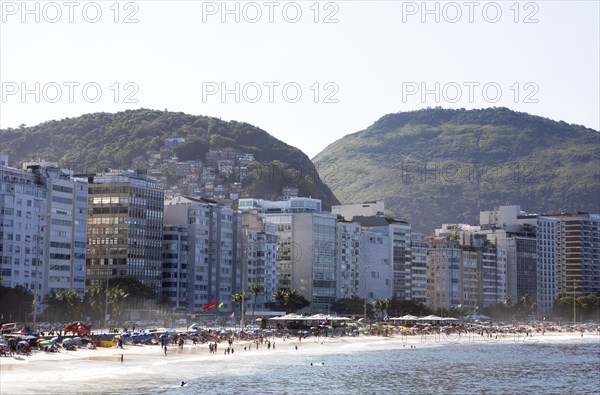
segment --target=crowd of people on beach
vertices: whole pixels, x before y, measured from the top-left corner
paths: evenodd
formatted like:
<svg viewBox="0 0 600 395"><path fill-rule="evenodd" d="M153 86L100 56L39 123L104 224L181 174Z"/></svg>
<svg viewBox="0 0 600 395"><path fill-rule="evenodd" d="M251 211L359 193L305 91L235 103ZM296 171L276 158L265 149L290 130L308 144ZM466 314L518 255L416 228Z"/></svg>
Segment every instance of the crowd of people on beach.
<svg viewBox="0 0 600 395"><path fill-rule="evenodd" d="M234 345L246 352L262 348L268 350L275 349L277 340L295 343L294 348L297 350L302 341L310 337L321 344L332 339L336 341L345 336L400 336L406 338L410 336L420 336L424 339L431 335L442 339L458 341L465 337L471 341L478 337L487 341L513 337L521 339L536 336L543 336L547 333L579 333L582 337L586 333L600 335L600 326L596 324L560 325L556 323L493 323L489 322L437 323L409 322L395 325L388 322L360 326L352 325L343 325L335 326L327 325L303 326L296 321L288 325L270 329L196 328L196 330L168 330L152 332L135 332L127 331L116 335L91 333L85 336L71 339L60 336L61 331L28 336L14 333L4 334L4 338L0 340L0 356L30 355L32 351L48 352L75 351L80 348L115 347L123 349L125 345L159 345L162 352L167 357L170 344L182 353L186 344L194 346L207 345L208 353L217 354L219 348L227 356L235 353ZM228 344L221 349L221 343ZM56 334L60 335L49 338Z"/></svg>

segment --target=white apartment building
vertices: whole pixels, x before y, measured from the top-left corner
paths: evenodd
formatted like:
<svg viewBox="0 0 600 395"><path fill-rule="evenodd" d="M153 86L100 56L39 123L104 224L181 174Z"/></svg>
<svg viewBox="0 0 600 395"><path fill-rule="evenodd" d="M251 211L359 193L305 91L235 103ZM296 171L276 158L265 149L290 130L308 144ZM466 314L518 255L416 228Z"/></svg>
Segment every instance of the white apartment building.
<svg viewBox="0 0 600 395"><path fill-rule="evenodd" d="M241 232L241 215L229 207L218 205L214 201L183 196L177 196L164 202L164 220L165 226L188 226L188 257L186 277L187 292L185 293L187 310L194 312L203 312L202 307L214 300L216 305L223 304L219 312L233 312L231 296L241 288L242 256L240 236Z"/></svg>
<svg viewBox="0 0 600 395"><path fill-rule="evenodd" d="M371 304L375 299L383 299L392 297L392 267L390 253L390 237L387 233L362 229L360 235L360 256L358 297L365 299Z"/></svg>
<svg viewBox="0 0 600 395"><path fill-rule="evenodd" d="M48 219L47 200L48 192L41 178L31 172L19 170L8 166L8 158L4 155L0 160L4 164L0 164L0 274L3 285L10 287L20 285L34 294L37 312L41 312L41 303L47 292L45 288L48 262L47 258L48 232L47 227ZM32 306L23 306L25 312Z"/></svg>
<svg viewBox="0 0 600 395"><path fill-rule="evenodd" d="M7 166L7 156L2 156L0 167L0 241L0 251L1 273L7 286L21 285L35 293L38 312L43 308L43 298L52 291L75 290L83 299L85 288L86 229L87 223L87 180L74 179L71 171L59 168L57 164L48 162L28 162L23 164L24 171Z"/></svg>
<svg viewBox="0 0 600 395"><path fill-rule="evenodd" d="M321 211L321 201L317 199L299 197L281 201L269 201L258 199L240 199L238 207L243 212L255 212L261 216L265 222L273 224L277 227L278 243L277 257L278 261L278 287L298 289L311 304L307 309L312 312L328 312L338 293L336 236L337 228L337 220L335 215Z"/></svg>
<svg viewBox="0 0 600 395"><path fill-rule="evenodd" d="M278 241L277 226L265 221L257 213L251 212L244 212L242 215L242 235L241 233L243 267L242 271L241 288L246 291L254 284L258 284L263 286L263 292L255 296L251 293L247 293L250 298L245 305L245 311L249 313L253 311L257 314L269 310L269 306L273 301L273 295L277 289L278 285L277 278L277 257Z"/></svg>

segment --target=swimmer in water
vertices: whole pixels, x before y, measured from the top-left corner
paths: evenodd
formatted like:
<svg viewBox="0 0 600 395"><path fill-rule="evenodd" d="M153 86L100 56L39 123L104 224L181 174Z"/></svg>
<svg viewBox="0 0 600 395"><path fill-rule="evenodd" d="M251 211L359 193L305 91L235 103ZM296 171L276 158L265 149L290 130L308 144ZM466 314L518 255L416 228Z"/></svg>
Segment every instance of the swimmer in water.
<svg viewBox="0 0 600 395"><path fill-rule="evenodd" d="M184 381L183 381L181 382L181 386L183 386L187 383Z"/></svg>

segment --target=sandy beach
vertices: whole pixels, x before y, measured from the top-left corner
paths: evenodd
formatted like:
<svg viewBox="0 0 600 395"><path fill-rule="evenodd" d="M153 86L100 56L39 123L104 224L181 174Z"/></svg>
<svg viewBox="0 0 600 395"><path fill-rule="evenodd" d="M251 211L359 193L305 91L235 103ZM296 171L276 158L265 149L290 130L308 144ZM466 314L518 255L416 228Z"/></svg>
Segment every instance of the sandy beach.
<svg viewBox="0 0 600 395"><path fill-rule="evenodd" d="M300 341L296 338L289 340L275 337L275 348L268 349L266 343L257 348L255 343L245 341L233 343L234 354L224 355L228 343L220 343L216 353L210 354L208 344L196 345L187 342L181 350L174 346L169 346L166 357L159 345L125 345L123 349L114 348L82 349L52 353L34 351L30 356L0 357L0 394L59 394L82 393L133 393L136 389L143 394L143 388L178 386L181 381L205 375L236 373L250 373L255 369L260 369L260 361L275 360L285 354L294 353L300 359L313 358L330 353L350 353L363 350L397 349L414 351L424 347L441 347L452 344L477 344L486 343L495 344L527 342L560 343L600 343L600 336L596 333L586 332L583 337L578 333L547 332L543 335L530 336L509 334L499 338L485 338L479 335L445 336L436 335L394 336L390 337L372 336L329 338L310 337Z"/></svg>

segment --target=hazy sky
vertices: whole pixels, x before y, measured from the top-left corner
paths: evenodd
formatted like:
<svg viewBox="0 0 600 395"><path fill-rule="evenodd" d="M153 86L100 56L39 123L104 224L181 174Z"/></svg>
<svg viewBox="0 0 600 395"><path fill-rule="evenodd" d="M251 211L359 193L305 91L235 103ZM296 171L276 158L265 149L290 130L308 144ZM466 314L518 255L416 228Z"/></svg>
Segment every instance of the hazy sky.
<svg viewBox="0 0 600 395"><path fill-rule="evenodd" d="M417 2L395 1L259 1L255 2L151 1L27 1L1 1L0 78L2 85L0 127L4 128L103 111L112 112L143 107L205 115L251 123L312 156L340 137L364 129L387 113L430 107L473 108L499 106L600 129L599 1L497 1Z"/></svg>

